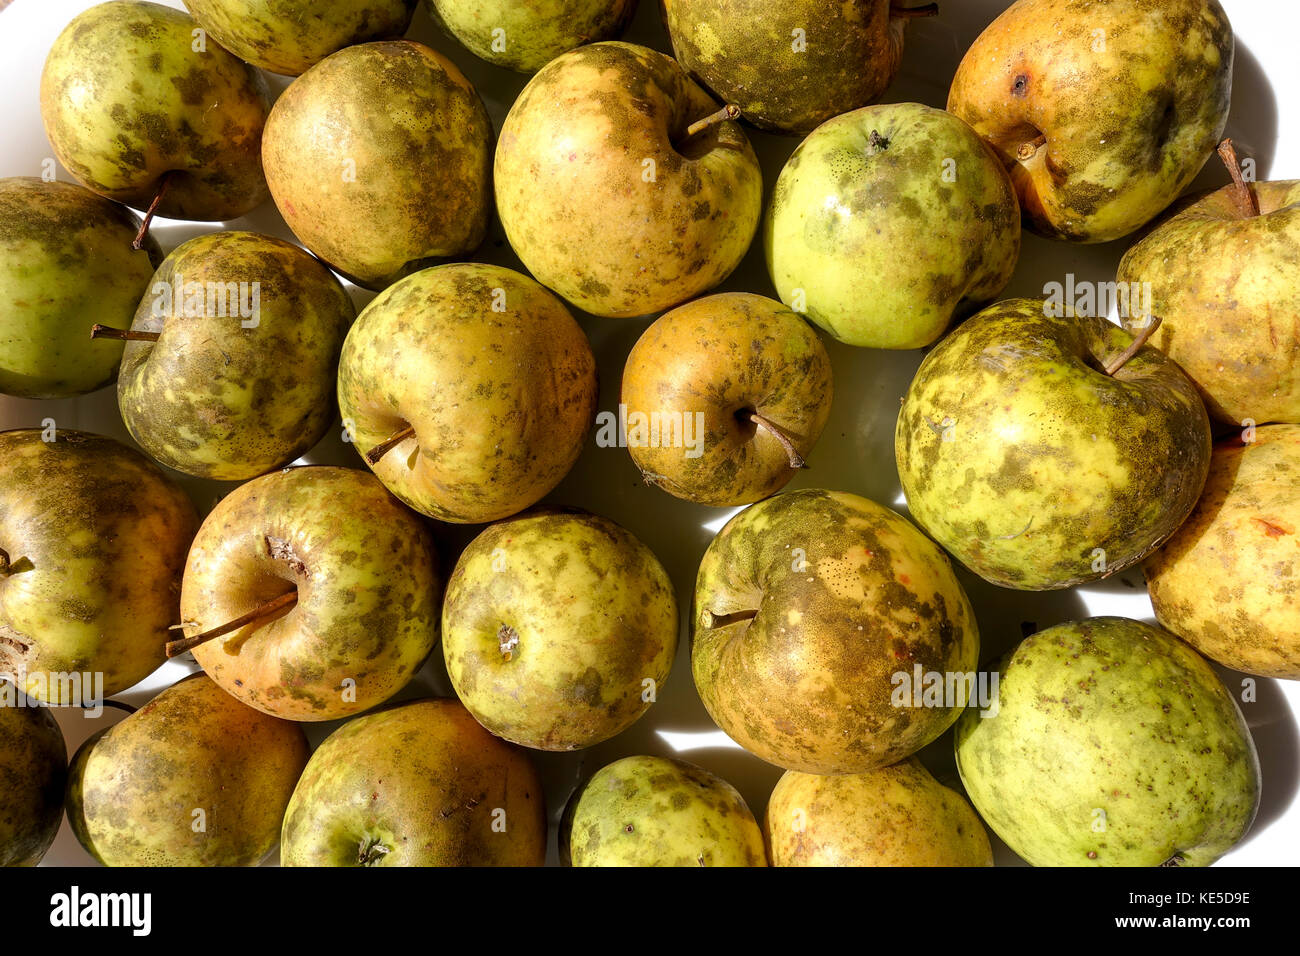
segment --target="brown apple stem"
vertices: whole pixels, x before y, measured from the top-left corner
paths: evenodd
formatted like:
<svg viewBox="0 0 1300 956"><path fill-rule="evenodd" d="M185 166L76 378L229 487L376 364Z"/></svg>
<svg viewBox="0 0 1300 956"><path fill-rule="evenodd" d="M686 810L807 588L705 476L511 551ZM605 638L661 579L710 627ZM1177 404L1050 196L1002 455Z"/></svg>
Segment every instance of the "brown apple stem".
<svg viewBox="0 0 1300 956"><path fill-rule="evenodd" d="M1017 158L1022 161L1030 159L1046 142L1046 136L1040 132L1039 135L1032 140L1022 142L1018 148L1017 153Z"/></svg>
<svg viewBox="0 0 1300 956"><path fill-rule="evenodd" d="M794 469L802 469L807 467L806 461L798 452L789 437L778 427L772 422L755 411L748 416L749 420L758 426L765 429L777 439L783 447L789 459L790 467Z"/></svg>
<svg viewBox="0 0 1300 956"><path fill-rule="evenodd" d="M11 572L10 557L7 551L0 549L0 576L8 576Z"/></svg>
<svg viewBox="0 0 1300 956"><path fill-rule="evenodd" d="M1219 145L1217 150L1233 181L1234 187L1232 194L1239 218L1252 218L1260 215L1256 197L1243 176L1231 138L1225 138Z"/></svg>
<svg viewBox="0 0 1300 956"><path fill-rule="evenodd" d="M365 455L366 461L372 466L378 463L392 449L415 434L413 426L408 425L384 441L372 447Z"/></svg>
<svg viewBox="0 0 1300 956"><path fill-rule="evenodd" d="M939 5L933 2L921 6L913 7L891 6L890 11L891 18L902 19L911 19L937 16L939 12Z"/></svg>
<svg viewBox="0 0 1300 956"><path fill-rule="evenodd" d="M738 120L741 115L741 108L734 104L728 104L716 112L694 122L686 130L683 141L691 138L700 132L718 123L729 120Z"/></svg>
<svg viewBox="0 0 1300 956"><path fill-rule="evenodd" d="M1151 316L1148 324L1134 339L1130 346L1113 361L1105 366L1105 374L1112 376L1130 360L1144 347L1161 323L1161 316Z"/></svg>
<svg viewBox="0 0 1300 956"><path fill-rule="evenodd" d="M705 629L713 629L725 627L735 623L739 623L749 621L756 617L758 610L754 609L720 615L706 609L701 613L701 623Z"/></svg>
<svg viewBox="0 0 1300 956"><path fill-rule="evenodd" d="M160 333L156 332L128 330L119 329L99 324L94 324L91 330L91 338L103 338L119 340L156 342L160 337Z"/></svg>
<svg viewBox="0 0 1300 956"><path fill-rule="evenodd" d="M517 630L509 625L503 623L498 630L497 634L499 649L504 663L512 660L514 652L521 642Z"/></svg>
<svg viewBox="0 0 1300 956"><path fill-rule="evenodd" d="M166 173L160 181L159 187L146 212L140 227L132 243L132 248L138 251L142 249L147 236L153 218L159 205L165 194L170 183L171 173Z"/></svg>
<svg viewBox="0 0 1300 956"><path fill-rule="evenodd" d="M260 623L291 608L297 603L298 595L296 589L267 602L227 623L197 635L179 640L166 642L166 657L172 658L180 655L208 641L225 635L254 623Z"/></svg>

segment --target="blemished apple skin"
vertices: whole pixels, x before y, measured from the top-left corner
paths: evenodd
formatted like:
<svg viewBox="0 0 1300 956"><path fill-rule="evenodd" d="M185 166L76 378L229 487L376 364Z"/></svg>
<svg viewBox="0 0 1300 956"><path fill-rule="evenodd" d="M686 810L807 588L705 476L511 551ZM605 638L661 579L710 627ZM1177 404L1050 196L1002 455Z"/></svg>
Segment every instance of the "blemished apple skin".
<svg viewBox="0 0 1300 956"><path fill-rule="evenodd" d="M1020 590L1058 589L1105 577L1138 563L1176 530L1196 503L1208 472L1211 442L1209 418L1192 381L1160 351L1146 345L1111 377L1101 370L1128 349L1134 337L1101 317L1051 317L1044 299L1010 299L996 303L950 332L924 359L899 410L895 446L898 472L912 518L960 562L992 584Z"/></svg>
<svg viewBox="0 0 1300 956"><path fill-rule="evenodd" d="M140 304L130 328L161 333L157 342L127 341L117 388L118 407L132 437L157 461L186 474L218 480L247 480L291 463L316 445L335 422L335 372L344 339L356 310L341 283L319 260L292 243L249 232L222 232L189 239L167 256ZM207 314L206 297L198 315L186 314L186 289L192 282L206 288L257 287L258 309L249 320L227 307L225 315ZM171 288L171 310L156 316L158 284ZM251 294L229 294L230 303L250 304Z"/></svg>
<svg viewBox="0 0 1300 956"><path fill-rule="evenodd" d="M30 399L59 399L89 393L116 380L123 350L122 342L90 339L89 330L94 323L125 328L163 255L151 234L140 251L130 247L141 222L129 210L78 185L23 177L0 179L0 300L6 304L0 319L0 393Z"/></svg>
<svg viewBox="0 0 1300 956"><path fill-rule="evenodd" d="M105 698L130 688L162 665L170 627L179 620L178 599L185 556L199 524L196 509L187 494L142 454L107 437L60 428L49 442L39 428L0 432L0 620L0 673L10 675L25 692L52 705L83 703L60 698L70 685L52 675L102 673Z"/></svg>
<svg viewBox="0 0 1300 956"><path fill-rule="evenodd" d="M181 616L187 637L223 625L290 591L298 591L297 604L277 618L252 624L194 647L194 657L212 679L241 702L271 715L299 721L321 721L349 716L386 701L406 685L436 645L441 584L434 541L426 522L405 508L368 472L332 466L306 466L280 470L241 485L219 502L201 527L188 556L181 594Z"/></svg>
<svg viewBox="0 0 1300 956"><path fill-rule="evenodd" d="M1300 680L1300 598L1297 594L1296 535L1300 533L1300 425L1278 424L1254 429L1247 442L1239 435L1216 444L1205 489L1192 513L1169 540L1147 560L1144 569L1154 611L1159 623L1214 661L1238 671L1274 678Z"/></svg>
<svg viewBox="0 0 1300 956"><path fill-rule="evenodd" d="M555 488L579 458L595 414L598 391L597 364L585 333L559 299L530 277L493 264L463 263L434 267L408 277L381 294L361 313L345 341L338 372L338 404L360 455L409 426L415 431L370 467L396 497L421 514L452 523L480 523L504 518L531 506Z"/></svg>
<svg viewBox="0 0 1300 956"><path fill-rule="evenodd" d="M249 63L276 74L298 76L325 57L346 46L377 40L402 37L411 21L419 0L331 0L327 4L311 0L184 0L188 11L224 48Z"/></svg>
<svg viewBox="0 0 1300 956"><path fill-rule="evenodd" d="M971 805L957 792L939 783L915 757L862 774L816 775L786 771L773 790L764 816L764 834L772 866L871 866L986 867L995 863L985 827Z"/></svg>
<svg viewBox="0 0 1300 956"><path fill-rule="evenodd" d="M546 859L547 821L543 783L526 752L491 735L454 699L427 699L398 705L352 720L336 731L316 750L300 780L284 816L280 862L286 866L541 866Z"/></svg>
<svg viewBox="0 0 1300 956"><path fill-rule="evenodd" d="M776 493L798 473L778 438L746 417L751 411L765 417L788 438L801 458L808 459L829 418L833 390L831 361L816 332L801 317L770 298L747 293L723 293L692 301L665 314L646 330L628 355L621 384L621 400L630 415L682 415L683 425L704 414L698 457L660 437L659 444L629 445L629 452L647 481L682 499L715 506L744 505Z"/></svg>
<svg viewBox="0 0 1300 956"><path fill-rule="evenodd" d="M740 793L728 782L705 769L680 760L651 756L629 756L603 767L573 793L562 817L559 839L561 860L567 865L581 867L719 867L761 867L767 865L761 830Z"/></svg>
<svg viewBox="0 0 1300 956"><path fill-rule="evenodd" d="M426 0L426 6L433 20L473 54L490 63L523 73L535 73L557 56L586 43L615 39L622 34L637 8L637 0Z"/></svg>
<svg viewBox="0 0 1300 956"><path fill-rule="evenodd" d="M1208 866L1249 832L1261 794L1260 768L1254 742L1234 698L1205 660L1173 635L1145 623L1113 616L1056 625L1027 638L998 664L998 714L983 719L977 709L967 708L955 730L957 764L965 788L984 821L1016 853L1033 866Z"/></svg>
<svg viewBox="0 0 1300 956"><path fill-rule="evenodd" d="M768 271L780 299L839 340L855 346L908 350L930 345L941 336L955 317L964 317L992 300L1006 287L1015 270L1020 251L1021 217L1015 190L999 159L969 126L945 112L912 102L868 107L832 118L812 132L790 156L776 183L764 225L764 242Z"/></svg>
<svg viewBox="0 0 1300 956"><path fill-rule="evenodd" d="M79 182L99 194L138 209L149 208L167 175L167 188L156 209L159 217L224 222L250 212L269 197L260 159L261 138L271 105L268 86L262 74L212 41L194 51L196 22L182 11L139 0L118 0L95 5L73 19L50 48L41 79L41 113L55 157Z"/></svg>
<svg viewBox="0 0 1300 956"><path fill-rule="evenodd" d="M63 815L63 801L68 760L65 739L50 709L33 706L0 706L0 867L37 865L55 840ZM8 688L0 688L0 692L13 692Z"/></svg>
<svg viewBox="0 0 1300 956"><path fill-rule="evenodd" d="M256 866L276 847L282 816L310 754L306 737L299 725L263 714L238 702L204 675L193 675L167 688L129 717L89 738L75 754L69 772L66 813L74 834L89 854L106 866Z"/></svg>
<svg viewBox="0 0 1300 956"><path fill-rule="evenodd" d="M1043 236L1078 242L1102 242L1124 237L1155 217L1191 183L1222 138L1231 98L1234 39L1228 18L1217 0L1018 0L993 21L967 50L955 74L948 97L948 110L973 126L1005 160L1019 194L1027 227Z"/></svg>
<svg viewBox="0 0 1300 956"><path fill-rule="evenodd" d="M973 610L944 553L903 517L852 493L799 489L754 504L728 521L706 550L697 575L693 616L692 672L702 703L718 726L745 749L776 766L819 774L860 773L904 759L938 737L956 720L963 702L925 707L894 706L897 674L911 674L917 665L925 672L973 673L978 662L979 636Z"/></svg>
<svg viewBox="0 0 1300 956"><path fill-rule="evenodd" d="M1117 282L1150 284L1151 312L1164 320L1150 340L1183 368L1198 386L1212 417L1220 422L1237 425L1300 421L1300 180L1252 183L1261 216L1243 219L1234 214L1231 185L1210 193L1162 223L1126 252L1118 268ZM1130 329L1131 319L1121 318Z"/></svg>
<svg viewBox="0 0 1300 956"><path fill-rule="evenodd" d="M491 203L492 124L482 101L470 81L444 55L413 41L393 40L346 47L312 67L279 97L267 120L261 155L270 192L287 225L302 244L350 280L376 292L442 258L463 255L477 248L485 236Z"/></svg>
<svg viewBox="0 0 1300 956"><path fill-rule="evenodd" d="M721 108L670 57L653 50L615 40L582 47L554 59L520 92L502 127L495 158L495 185L498 214L513 249L535 278L581 309L602 317L640 316L671 308L717 286L736 268L750 246L761 216L762 177L756 156L742 127L731 120L717 123L685 141L687 127Z"/></svg>
<svg viewBox="0 0 1300 956"><path fill-rule="evenodd" d="M499 737L537 750L566 751L591 746L622 732L647 712L661 693L675 657L679 623L677 604L669 576L652 551L628 531L605 518L575 509L536 510L489 526L465 548L449 580L443 611L443 651L450 679L460 699L480 723Z"/></svg>

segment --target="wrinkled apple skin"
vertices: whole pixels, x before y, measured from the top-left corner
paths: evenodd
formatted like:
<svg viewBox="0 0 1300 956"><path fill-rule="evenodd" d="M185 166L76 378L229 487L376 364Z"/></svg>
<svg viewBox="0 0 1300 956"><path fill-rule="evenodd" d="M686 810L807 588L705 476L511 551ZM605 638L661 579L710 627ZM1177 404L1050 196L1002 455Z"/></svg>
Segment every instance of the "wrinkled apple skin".
<svg viewBox="0 0 1300 956"><path fill-rule="evenodd" d="M1129 234L1156 216L1189 185L1221 140L1230 104L1234 41L1228 18L1217 0L1019 0L993 21L967 51L949 89L948 110L972 125L1005 160L1019 194L1027 226L1043 236L1079 242L1104 242Z"/></svg>
<svg viewBox="0 0 1300 956"><path fill-rule="evenodd" d="M975 708L966 710L956 727L956 761L965 788L984 821L1023 859L1035 866L1208 866L1238 842L1250 828L1260 797L1259 761L1249 730L1231 694L1202 657L1168 633L1139 621L1105 617L1057 625L1027 638L999 664L998 714L983 719Z"/></svg>
<svg viewBox="0 0 1300 956"><path fill-rule="evenodd" d="M719 867L761 867L767 865L761 831L751 811L733 785L706 770L683 761L653 756L630 756L603 767L575 792L566 808L559 837L561 858L569 865L579 867Z"/></svg>
<svg viewBox="0 0 1300 956"><path fill-rule="evenodd" d="M1202 491L1209 465L1211 438L1208 416L1191 380L1159 351L1147 345L1111 377L1101 369L1123 353L1133 338L1101 317L1049 317L1044 300L1016 299L999 302L961 324L925 357L905 397L896 428L895 452L900 479L912 518L965 566L996 585L1022 590L1058 589L1108 576L1140 561L1179 527Z"/></svg>
<svg viewBox="0 0 1300 956"><path fill-rule="evenodd" d="M1216 444L1205 489L1193 512L1163 547L1149 558L1144 568L1153 607L1160 624L1218 663L1240 671L1273 678L1300 679L1300 599L1295 561L1296 535L1300 533L1300 426L1281 424L1257 428L1248 444L1238 437Z"/></svg>
<svg viewBox="0 0 1300 956"><path fill-rule="evenodd" d="M761 213L761 172L750 142L738 123L723 121L684 141L687 126L720 108L669 56L640 46L613 41L581 47L554 59L532 79L515 101L503 125L495 159L496 207L511 246L534 277L581 309L598 316L639 316L671 308L720 284L741 261L755 233Z"/></svg>
<svg viewBox="0 0 1300 956"><path fill-rule="evenodd" d="M138 0L117 0L96 5L75 17L60 35L47 56L41 80L41 114L56 157L78 181L98 194L141 210L150 206L168 173L167 189L157 208L158 215L178 219L225 221L244 215L262 203L268 194L260 159L261 137L271 104L264 76L209 39L202 51L194 51L196 22L184 12Z"/></svg>
<svg viewBox="0 0 1300 956"><path fill-rule="evenodd" d="M947 113L918 104L890 104L860 109L831 119L810 134L791 155L777 181L763 229L768 270L779 297L836 338L855 346L894 349L920 348L938 340L955 316L963 316L994 299L1012 278L1020 251L1021 217L1014 189L999 160L969 126Z"/></svg>
<svg viewBox="0 0 1300 956"><path fill-rule="evenodd" d="M1151 341L1180 365L1197 384L1213 419L1236 425L1300 421L1300 180L1251 184L1261 216L1242 219L1235 214L1230 185L1203 197L1161 224L1127 251L1119 265L1117 280L1122 283L1150 283L1151 312L1163 318ZM1121 317L1127 329L1133 327L1131 318Z"/></svg>
<svg viewBox="0 0 1300 956"><path fill-rule="evenodd" d="M979 633L971 606L945 555L904 517L857 495L821 490L798 490L755 504L731 519L706 550L698 572L693 617L692 669L698 693L713 720L742 747L776 766L819 774L861 773L903 759L937 738L956 720L960 706L904 707L894 705L895 676L919 665L925 671L973 673L978 661ZM754 613L751 618L726 620L727 615Z"/></svg>
<svg viewBox="0 0 1300 956"><path fill-rule="evenodd" d="M65 742L57 722L49 709L29 704L16 706L0 706L0 867L33 866L39 863L55 839L63 816L63 799L68 761ZM0 687L0 693L14 693L13 687Z"/></svg>
<svg viewBox="0 0 1300 956"><path fill-rule="evenodd" d="M615 39L620 36L635 12L638 0L426 0L426 5L434 21L471 52L487 62L523 73L535 73L557 56L586 43Z"/></svg>

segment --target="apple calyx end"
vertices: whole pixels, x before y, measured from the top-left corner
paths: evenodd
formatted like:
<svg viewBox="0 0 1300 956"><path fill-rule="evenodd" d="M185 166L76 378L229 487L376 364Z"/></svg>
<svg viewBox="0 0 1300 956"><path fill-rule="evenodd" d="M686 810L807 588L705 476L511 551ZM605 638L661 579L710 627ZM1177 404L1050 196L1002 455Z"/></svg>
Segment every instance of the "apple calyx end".
<svg viewBox="0 0 1300 956"><path fill-rule="evenodd" d="M515 650L519 647L520 637L516 629L502 622L497 632L498 647L502 657L503 662L510 662L513 658Z"/></svg>

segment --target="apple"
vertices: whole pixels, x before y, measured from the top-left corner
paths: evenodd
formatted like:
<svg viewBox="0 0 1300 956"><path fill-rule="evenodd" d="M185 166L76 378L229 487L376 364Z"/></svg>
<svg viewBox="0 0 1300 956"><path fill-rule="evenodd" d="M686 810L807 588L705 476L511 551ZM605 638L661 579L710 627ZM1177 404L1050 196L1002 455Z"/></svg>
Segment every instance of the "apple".
<svg viewBox="0 0 1300 956"><path fill-rule="evenodd" d="M1209 420L1193 383L1167 356L1144 343L1159 324L1153 320L1137 339L1100 317L1060 315L1047 300L1015 299L999 302L963 323L927 354L908 390L896 424L895 449L899 476L912 518L965 566L996 585L1023 590L1058 589L1105 577L1137 563L1174 532L1193 508L1207 478L1211 441Z"/></svg>
<svg viewBox="0 0 1300 956"><path fill-rule="evenodd" d="M36 866L55 840L63 815L63 799L68 759L64 738L57 722L48 708L34 705L20 697L21 692L8 682L0 679L0 694L8 699L0 707L0 778L5 784L0 791L0 866Z"/></svg>
<svg viewBox="0 0 1300 956"><path fill-rule="evenodd" d="M582 47L553 59L530 81L513 104L502 127L494 161L497 210L511 246L534 277L579 308L598 316L638 316L670 308L717 286L736 268L751 243L761 214L761 172L753 149L731 110L722 110L669 56L640 46L611 40Z"/></svg>
<svg viewBox="0 0 1300 956"><path fill-rule="evenodd" d="M427 7L434 21L474 55L492 64L525 73L534 73L560 54L586 43L618 38L637 9L637 0L441 0L428 0Z"/></svg>

